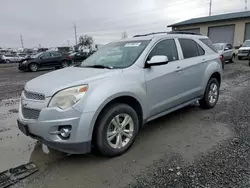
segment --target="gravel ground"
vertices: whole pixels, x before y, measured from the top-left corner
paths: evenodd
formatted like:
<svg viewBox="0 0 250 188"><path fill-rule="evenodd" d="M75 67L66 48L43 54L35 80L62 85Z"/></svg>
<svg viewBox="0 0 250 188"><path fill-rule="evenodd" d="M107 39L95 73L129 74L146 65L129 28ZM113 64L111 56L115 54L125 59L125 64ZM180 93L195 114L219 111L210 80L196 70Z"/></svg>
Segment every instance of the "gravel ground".
<svg viewBox="0 0 250 188"><path fill-rule="evenodd" d="M236 77L234 81L233 90L225 88L223 92L230 100L224 100L216 107L211 123L224 123L235 133L234 137L224 141L209 151L196 156L192 162L187 163L181 155L175 153L169 154L156 162L151 166L149 166L147 171L142 173L136 178L136 182L130 185L129 187L137 188L154 187L164 187L187 188L192 187L221 188L230 187L245 188L250 187L250 126L250 75L249 74L242 80L238 80ZM235 72L225 75L229 79L242 74L242 71Z"/></svg>
<svg viewBox="0 0 250 188"><path fill-rule="evenodd" d="M48 72L48 70L39 71L34 73L30 72L23 72L19 71L16 67L6 67L0 66L0 101L6 99L19 97L23 89L25 83L30 80L40 75L44 74Z"/></svg>

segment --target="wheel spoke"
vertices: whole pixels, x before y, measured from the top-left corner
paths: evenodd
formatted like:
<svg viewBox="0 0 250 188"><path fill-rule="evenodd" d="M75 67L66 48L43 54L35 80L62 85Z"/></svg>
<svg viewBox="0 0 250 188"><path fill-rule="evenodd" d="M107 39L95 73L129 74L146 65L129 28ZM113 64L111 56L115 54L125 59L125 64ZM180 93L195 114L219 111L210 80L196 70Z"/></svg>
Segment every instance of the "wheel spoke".
<svg viewBox="0 0 250 188"><path fill-rule="evenodd" d="M121 134L118 134L116 140L115 148L121 148L122 146L122 138Z"/></svg>
<svg viewBox="0 0 250 188"><path fill-rule="evenodd" d="M130 116L126 115L121 125L122 125L122 129L123 128L131 122L132 118Z"/></svg>
<svg viewBox="0 0 250 188"><path fill-rule="evenodd" d="M132 134L130 134L134 131L126 130L125 132L125 129L122 133L122 135L123 135L127 138L131 138L132 136Z"/></svg>
<svg viewBox="0 0 250 188"><path fill-rule="evenodd" d="M113 118L111 122L117 129L120 125L119 120L119 115L117 119L117 115L114 119Z"/></svg>
<svg viewBox="0 0 250 188"><path fill-rule="evenodd" d="M115 131L111 131L113 132L108 132L107 135L109 141L113 140L115 136L116 137L117 136L117 132Z"/></svg>

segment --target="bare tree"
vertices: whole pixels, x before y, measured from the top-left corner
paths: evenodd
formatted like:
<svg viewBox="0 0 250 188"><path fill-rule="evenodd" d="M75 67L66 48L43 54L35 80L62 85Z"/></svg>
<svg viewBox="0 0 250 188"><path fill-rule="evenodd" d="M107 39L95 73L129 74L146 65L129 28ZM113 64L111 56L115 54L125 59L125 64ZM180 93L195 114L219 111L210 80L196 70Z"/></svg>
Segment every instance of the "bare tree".
<svg viewBox="0 0 250 188"><path fill-rule="evenodd" d="M125 30L123 33L122 31L121 38L122 39L124 39L128 37L127 32Z"/></svg>

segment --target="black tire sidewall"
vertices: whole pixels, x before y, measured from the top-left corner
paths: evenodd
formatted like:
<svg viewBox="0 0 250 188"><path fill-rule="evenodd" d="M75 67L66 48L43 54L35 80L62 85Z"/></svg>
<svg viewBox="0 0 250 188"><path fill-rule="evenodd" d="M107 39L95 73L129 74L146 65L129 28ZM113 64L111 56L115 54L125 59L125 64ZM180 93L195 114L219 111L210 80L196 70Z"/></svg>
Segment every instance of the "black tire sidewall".
<svg viewBox="0 0 250 188"><path fill-rule="evenodd" d="M98 128L97 126L96 137L96 144L99 151L104 155L110 157L118 156L126 152L131 146L135 140L139 127L139 121L137 113L135 112L133 108L125 104L116 104L109 107L105 110L103 112L97 122ZM117 115L123 113L125 113L131 116L132 119L134 124L134 133L131 139L128 144L124 147L119 149L115 149L110 146L106 138L107 131L109 124L113 118Z"/></svg>
<svg viewBox="0 0 250 188"><path fill-rule="evenodd" d="M38 66L37 63L31 63L29 66L29 70L32 72L36 72L38 70ZM32 65L36 65L37 67L36 71L33 71L31 68Z"/></svg>
<svg viewBox="0 0 250 188"><path fill-rule="evenodd" d="M204 98L205 99L203 99L206 104L209 108L212 108L216 105L219 98L219 90L220 86L218 80L215 78L211 78L208 83L205 91ZM218 95L216 100L215 103L211 104L209 101L208 96L211 84L213 84L214 82L217 86Z"/></svg>

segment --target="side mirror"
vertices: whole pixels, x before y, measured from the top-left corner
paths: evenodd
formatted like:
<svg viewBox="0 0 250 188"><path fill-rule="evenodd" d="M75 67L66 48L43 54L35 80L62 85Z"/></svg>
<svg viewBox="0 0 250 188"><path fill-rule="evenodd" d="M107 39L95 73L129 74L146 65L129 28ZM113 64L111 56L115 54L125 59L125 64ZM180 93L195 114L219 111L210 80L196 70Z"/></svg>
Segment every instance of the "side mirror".
<svg viewBox="0 0 250 188"><path fill-rule="evenodd" d="M147 64L150 68L150 66L156 66L166 64L168 63L168 57L163 55L157 55L153 56L148 62L147 60Z"/></svg>
<svg viewBox="0 0 250 188"><path fill-rule="evenodd" d="M38 58L42 60L44 58L41 56Z"/></svg>
<svg viewBox="0 0 250 188"><path fill-rule="evenodd" d="M229 48L227 47L225 47L224 50L225 51L229 50Z"/></svg>

